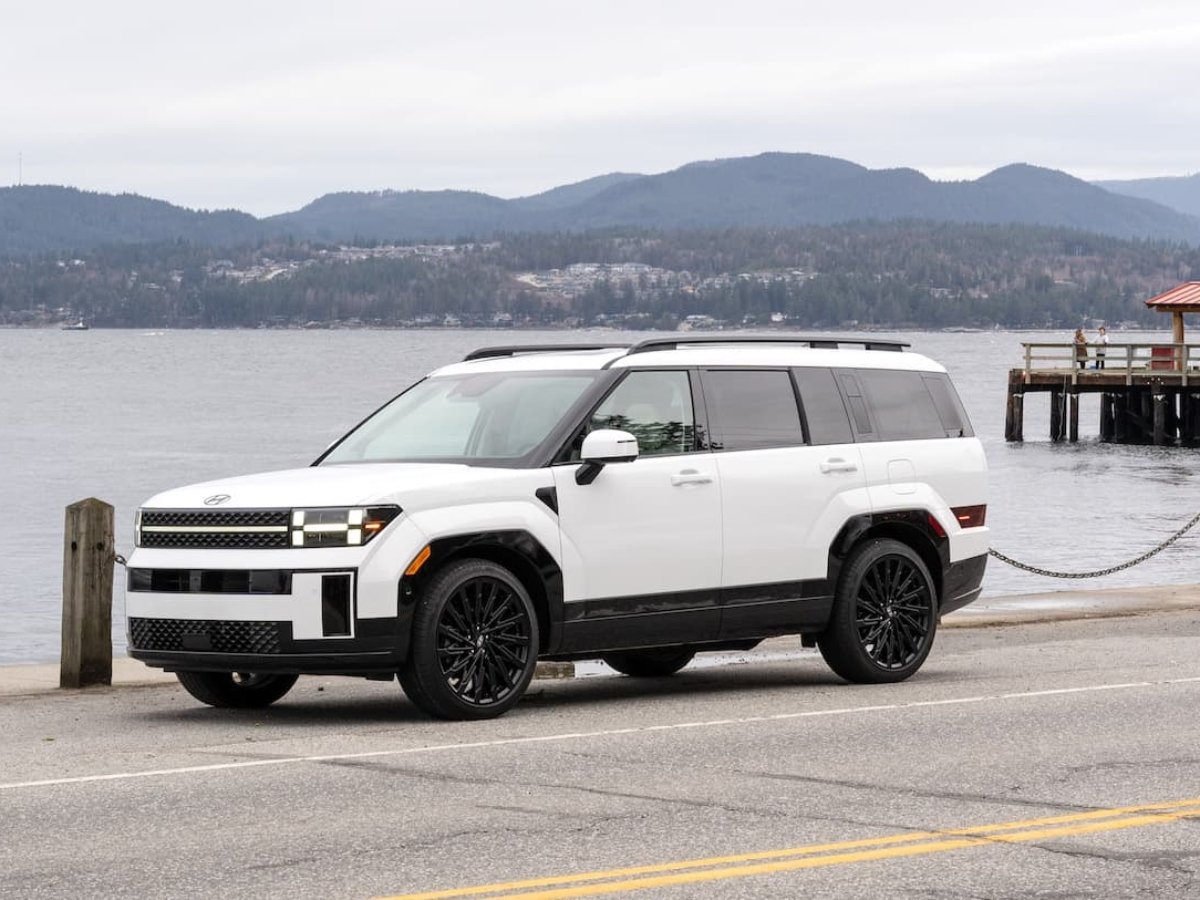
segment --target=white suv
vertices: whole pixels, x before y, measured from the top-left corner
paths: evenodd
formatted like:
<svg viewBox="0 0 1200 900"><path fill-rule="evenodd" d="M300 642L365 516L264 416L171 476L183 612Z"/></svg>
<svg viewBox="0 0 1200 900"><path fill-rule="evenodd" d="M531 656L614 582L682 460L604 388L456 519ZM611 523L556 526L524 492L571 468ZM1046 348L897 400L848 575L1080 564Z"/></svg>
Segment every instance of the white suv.
<svg viewBox="0 0 1200 900"><path fill-rule="evenodd" d="M857 682L897 682L917 672L930 650L940 616L978 597L988 549L985 457L944 368L893 341L839 338L684 336L649 339L632 346L582 345L486 348L432 373L367 418L307 468L234 478L166 491L139 510L126 594L130 654L172 672L197 699L216 706L257 707L280 699L303 672L399 679L407 695L428 713L445 718L483 718L502 714L520 699L539 659L601 658L627 676L667 676L685 666L699 650L748 649L766 637L798 632L842 678Z"/></svg>

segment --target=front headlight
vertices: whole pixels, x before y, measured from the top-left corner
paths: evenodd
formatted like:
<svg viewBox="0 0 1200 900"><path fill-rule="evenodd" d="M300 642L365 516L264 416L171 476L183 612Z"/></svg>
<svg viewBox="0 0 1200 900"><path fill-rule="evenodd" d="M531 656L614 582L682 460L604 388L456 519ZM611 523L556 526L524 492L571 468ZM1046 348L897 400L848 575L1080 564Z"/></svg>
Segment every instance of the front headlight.
<svg viewBox="0 0 1200 900"><path fill-rule="evenodd" d="M292 547L324 547L365 545L386 527L402 510L396 506L379 506L375 507L293 509L290 530Z"/></svg>

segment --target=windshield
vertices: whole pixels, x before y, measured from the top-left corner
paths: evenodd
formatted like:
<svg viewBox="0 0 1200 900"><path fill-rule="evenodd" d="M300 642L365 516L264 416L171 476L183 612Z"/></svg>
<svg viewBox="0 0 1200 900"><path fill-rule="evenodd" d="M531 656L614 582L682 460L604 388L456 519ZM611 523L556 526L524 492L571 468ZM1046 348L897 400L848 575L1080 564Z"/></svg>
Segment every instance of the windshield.
<svg viewBox="0 0 1200 900"><path fill-rule="evenodd" d="M345 437L320 463L408 461L473 462L487 459L514 460L527 455L546 439L557 423L601 373L591 371L563 373L484 373L430 378L411 387Z"/></svg>

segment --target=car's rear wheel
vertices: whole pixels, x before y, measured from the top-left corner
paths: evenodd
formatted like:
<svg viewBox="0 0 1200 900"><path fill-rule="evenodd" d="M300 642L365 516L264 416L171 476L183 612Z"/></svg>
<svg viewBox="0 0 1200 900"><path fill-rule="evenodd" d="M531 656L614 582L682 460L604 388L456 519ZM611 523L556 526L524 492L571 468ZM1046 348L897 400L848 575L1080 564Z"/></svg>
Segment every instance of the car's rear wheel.
<svg viewBox="0 0 1200 900"><path fill-rule="evenodd" d="M501 715L518 702L532 678L537 659L538 622L530 597L519 579L503 567L487 560L471 559L451 563L433 576L415 609L409 657L399 674L402 687L410 699L430 715L447 719L483 719Z"/></svg>
<svg viewBox="0 0 1200 900"><path fill-rule="evenodd" d="M182 671L175 673L182 686L196 699L211 706L223 708L260 708L270 705L288 693L298 679L298 675Z"/></svg>
<svg viewBox="0 0 1200 900"><path fill-rule="evenodd" d="M633 677L664 677L674 674L686 666L695 657L695 651L679 647L667 647L625 651L607 654L601 658L610 667L623 674Z"/></svg>
<svg viewBox="0 0 1200 900"><path fill-rule="evenodd" d="M846 562L839 579L830 621L825 631L818 639L818 646L825 660L837 674L848 681L862 683L887 683L905 680L920 668L932 647L937 625L937 597L934 583L927 567L918 554L905 544L891 539L873 539L858 547Z"/></svg>

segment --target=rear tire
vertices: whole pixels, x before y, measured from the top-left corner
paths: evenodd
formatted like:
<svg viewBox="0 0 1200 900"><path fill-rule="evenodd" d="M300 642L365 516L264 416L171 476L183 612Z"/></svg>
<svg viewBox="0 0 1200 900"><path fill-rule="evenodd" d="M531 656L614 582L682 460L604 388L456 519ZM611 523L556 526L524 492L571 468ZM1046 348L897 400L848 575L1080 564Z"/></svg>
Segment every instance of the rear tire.
<svg viewBox="0 0 1200 900"><path fill-rule="evenodd" d="M863 544L852 553L839 578L830 623L818 639L818 647L828 665L842 678L855 683L893 683L907 679L921 667L932 647L937 627L938 599L934 583L926 566L917 553L905 544L891 539L872 539Z"/></svg>
<svg viewBox="0 0 1200 900"><path fill-rule="evenodd" d="M409 655L398 676L407 697L428 714L442 719L473 720L500 716L520 700L534 674L539 644L537 617L529 596L520 580L502 566L478 558L451 563L432 577L415 609Z"/></svg>
<svg viewBox="0 0 1200 900"><path fill-rule="evenodd" d="M624 675L641 678L664 677L674 674L686 666L695 657L695 651L686 648L674 647L665 647L617 652L605 655L601 658L607 665Z"/></svg>
<svg viewBox="0 0 1200 900"><path fill-rule="evenodd" d="M175 674L186 691L198 700L213 707L246 709L266 707L286 695L298 679L297 675L182 671Z"/></svg>

